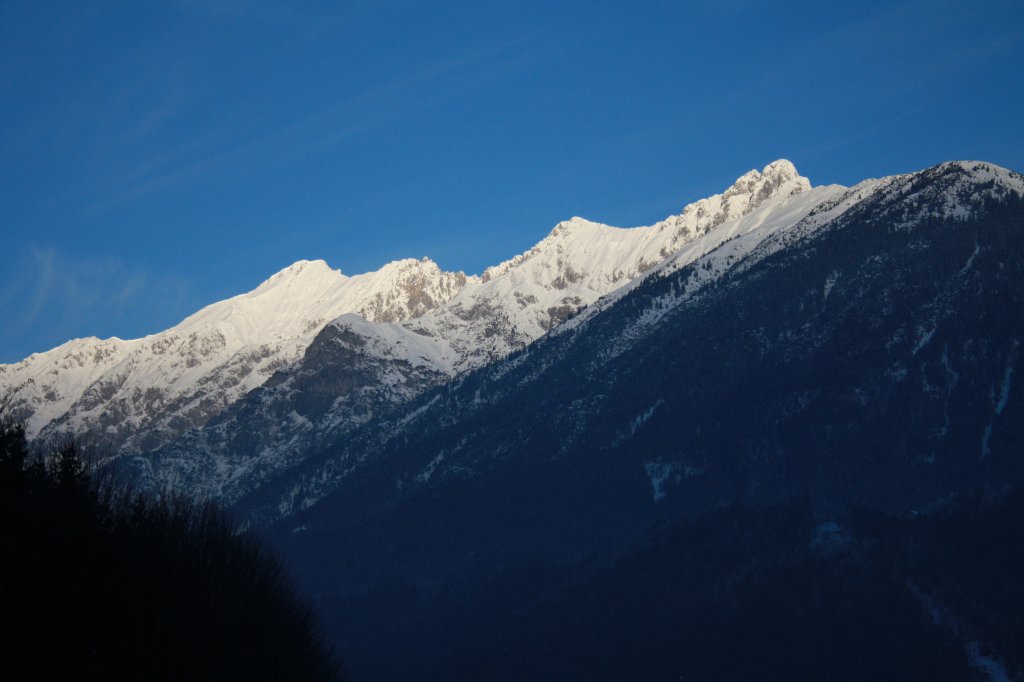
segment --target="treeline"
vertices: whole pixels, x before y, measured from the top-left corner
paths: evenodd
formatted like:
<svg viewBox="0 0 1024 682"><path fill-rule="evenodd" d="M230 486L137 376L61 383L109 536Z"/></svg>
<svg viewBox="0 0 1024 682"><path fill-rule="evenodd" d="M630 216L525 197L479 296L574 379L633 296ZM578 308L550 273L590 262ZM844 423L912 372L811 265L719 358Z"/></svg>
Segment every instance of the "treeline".
<svg viewBox="0 0 1024 682"><path fill-rule="evenodd" d="M290 586L279 562L252 536L238 533L224 514L212 505L196 505L181 498L154 500L93 480L78 448L70 444L45 453L31 452L22 427L6 422L0 426L0 632L1 676L9 680L16 671L26 679L165 680L338 680L341 674L319 633L310 608Z"/></svg>

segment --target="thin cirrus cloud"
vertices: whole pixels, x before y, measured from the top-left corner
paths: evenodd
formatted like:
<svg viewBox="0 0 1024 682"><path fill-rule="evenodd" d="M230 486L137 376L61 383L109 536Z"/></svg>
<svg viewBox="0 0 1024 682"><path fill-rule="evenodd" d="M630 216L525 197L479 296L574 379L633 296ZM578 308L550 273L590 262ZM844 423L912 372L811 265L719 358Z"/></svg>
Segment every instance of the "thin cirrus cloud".
<svg viewBox="0 0 1024 682"><path fill-rule="evenodd" d="M15 275L0 292L0 314L10 322L0 330L0 345L5 355L0 362L13 362L45 348L37 346L41 338L49 339L46 348L53 347L90 329L90 319L120 317L125 323L126 335L137 336L159 331L159 324L168 309L180 309L185 316L189 310L190 284L185 278L165 273L154 273L114 258L78 258L51 248L32 246L25 249L17 260ZM154 300L160 301L162 309L158 315L151 308Z"/></svg>
<svg viewBox="0 0 1024 682"><path fill-rule="evenodd" d="M451 103L453 97L470 97L473 89L515 71L535 67L544 57L537 43L555 27L546 26L498 43L477 45L455 55L435 60L366 90L352 94L268 132L263 131L241 140L217 131L186 141L156 158L148 158L104 189L83 209L85 214L92 214L224 171L242 172L247 168L266 168L266 164L293 163L312 153L384 127L400 119L412 117L428 109ZM129 135L153 134L161 123L180 113L186 97L166 98L159 110L150 112Z"/></svg>

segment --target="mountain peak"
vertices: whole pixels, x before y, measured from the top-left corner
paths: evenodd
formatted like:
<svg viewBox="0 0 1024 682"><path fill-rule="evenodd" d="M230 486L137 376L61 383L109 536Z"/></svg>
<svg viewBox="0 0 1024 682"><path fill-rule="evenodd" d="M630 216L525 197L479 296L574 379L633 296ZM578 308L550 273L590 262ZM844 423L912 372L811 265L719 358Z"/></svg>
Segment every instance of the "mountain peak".
<svg viewBox="0 0 1024 682"><path fill-rule="evenodd" d="M941 163L924 172L938 175L955 176L960 176L970 182L979 183L989 183L1002 186L1009 190L1024 194L1024 175L1012 170L993 164L981 161L969 160L960 160Z"/></svg>
<svg viewBox="0 0 1024 682"><path fill-rule="evenodd" d="M800 177L795 165L787 159L779 159L765 166L762 171L762 175L785 175L789 179Z"/></svg>
<svg viewBox="0 0 1024 682"><path fill-rule="evenodd" d="M749 197L746 203L752 208L767 199L777 194L779 189L788 183L794 183L789 189L790 194L809 189L811 185L808 179L800 175L793 163L785 159L780 159L767 165L759 172L754 168L738 178L721 196L724 201L739 196Z"/></svg>
<svg viewBox="0 0 1024 682"><path fill-rule="evenodd" d="M552 266L541 268L552 281L561 283L568 277L577 277L581 270L592 274L610 269L609 277L616 283L632 278L649 269L689 241L728 221L748 214L769 200L777 199L781 201L812 188L809 180L799 174L793 163L785 159L779 159L767 165L760 171L753 169L742 175L724 192L688 204L680 214L672 216L650 227L616 228L576 216L557 224L543 240L527 251L509 260L486 269L480 279L486 282L502 276L541 254L548 253L554 260ZM652 240L652 235L663 235Z"/></svg>
<svg viewBox="0 0 1024 682"><path fill-rule="evenodd" d="M406 258L390 261L380 268L380 272L399 273L403 273L409 271L435 271L440 272L440 268L433 260L428 257L420 258Z"/></svg>
<svg viewBox="0 0 1024 682"><path fill-rule="evenodd" d="M265 283L276 281L283 279L289 279L302 276L307 277L313 275L329 275L327 274L341 275L341 271L330 267L323 259L307 260L303 259L295 262L279 271L266 280Z"/></svg>
<svg viewBox="0 0 1024 682"><path fill-rule="evenodd" d="M1013 194L1024 197L1024 175L997 165L979 161L948 161L917 172L891 176L877 180L866 180L851 188L850 194L859 197L869 192L874 194L873 212L880 218L905 228L911 227L933 217L968 219L981 213L987 200L1001 201Z"/></svg>
<svg viewBox="0 0 1024 682"><path fill-rule="evenodd" d="M795 166L787 159L779 159L767 165L760 171L752 169L742 175L725 191L686 205L680 214L671 216L655 226L660 231L668 231L674 234L669 250L674 250L683 244L712 230L726 222L745 216L769 201L784 201L788 198L811 189L810 181L799 174Z"/></svg>

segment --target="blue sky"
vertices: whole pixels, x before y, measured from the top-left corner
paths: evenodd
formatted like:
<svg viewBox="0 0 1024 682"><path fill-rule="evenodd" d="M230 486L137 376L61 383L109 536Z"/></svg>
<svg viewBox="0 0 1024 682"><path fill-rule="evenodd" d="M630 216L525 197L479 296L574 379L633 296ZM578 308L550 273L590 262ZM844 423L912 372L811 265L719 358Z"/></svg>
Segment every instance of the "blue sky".
<svg viewBox="0 0 1024 682"><path fill-rule="evenodd" d="M5 1L0 7L0 220L4 254L0 283L0 362L9 362L81 335L136 337L165 328L206 304L249 289L298 258L320 258L352 275L396 258L429 256L445 268L474 272L529 248L561 220L576 215L618 225L648 224L728 185L737 175L784 156L815 183L842 183L921 168L953 158L979 158L1024 171L1024 4L1018 0L832 3L737 0L698 2L293 2L225 0L66 3Z"/></svg>

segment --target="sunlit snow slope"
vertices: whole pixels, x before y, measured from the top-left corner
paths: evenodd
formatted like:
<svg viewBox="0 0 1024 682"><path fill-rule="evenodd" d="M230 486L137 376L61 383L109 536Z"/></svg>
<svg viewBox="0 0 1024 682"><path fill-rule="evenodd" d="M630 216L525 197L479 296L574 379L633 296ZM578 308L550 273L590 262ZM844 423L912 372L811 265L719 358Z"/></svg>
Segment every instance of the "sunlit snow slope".
<svg viewBox="0 0 1024 682"><path fill-rule="evenodd" d="M843 191L839 187L813 188L788 161L776 161L761 171L749 171L724 192L686 206L682 213L648 227L616 228L577 218L558 224L545 239L523 254L472 277L450 300L421 316L391 324L369 321L357 315L343 315L324 327L300 361L282 369L272 379L199 430L195 430L140 461L141 478L162 487L188 487L228 501L305 457L321 443L359 426L441 382L504 357L552 331L600 299L628 287L673 259L685 258L687 245L700 244L698 252L768 225L792 225L819 204Z"/></svg>
<svg viewBox="0 0 1024 682"><path fill-rule="evenodd" d="M300 261L269 278L253 291L206 307L167 331L133 340L85 338L73 340L47 352L33 355L14 365L0 365L0 394L15 391L11 414L25 420L30 437L68 432L107 449L147 450L191 427L199 426L253 388L263 383L275 370L297 359L326 323L344 313L355 313L368 320L396 321L420 315L447 300L467 282L463 273L444 273L432 261L411 259L389 263L376 272L347 277L321 261Z"/></svg>
<svg viewBox="0 0 1024 682"><path fill-rule="evenodd" d="M46 437L69 433L102 447L108 454L143 456L144 477L164 487L200 485L208 495L231 498L304 456L318 439L346 431L456 375L507 356L579 315L609 305L649 274L684 265L711 252L742 254L774 232L795 224L824 204L834 201L841 211L845 187L812 187L789 161L781 160L744 174L722 193L688 204L679 214L647 227L617 228L576 218L558 224L545 239L524 253L474 276L443 272L428 259L396 261L373 273L347 277L318 261L301 261L270 278L252 292L209 306L165 332L130 341L81 339L0 369L0 392L16 391L13 415L26 419L30 435Z"/></svg>

